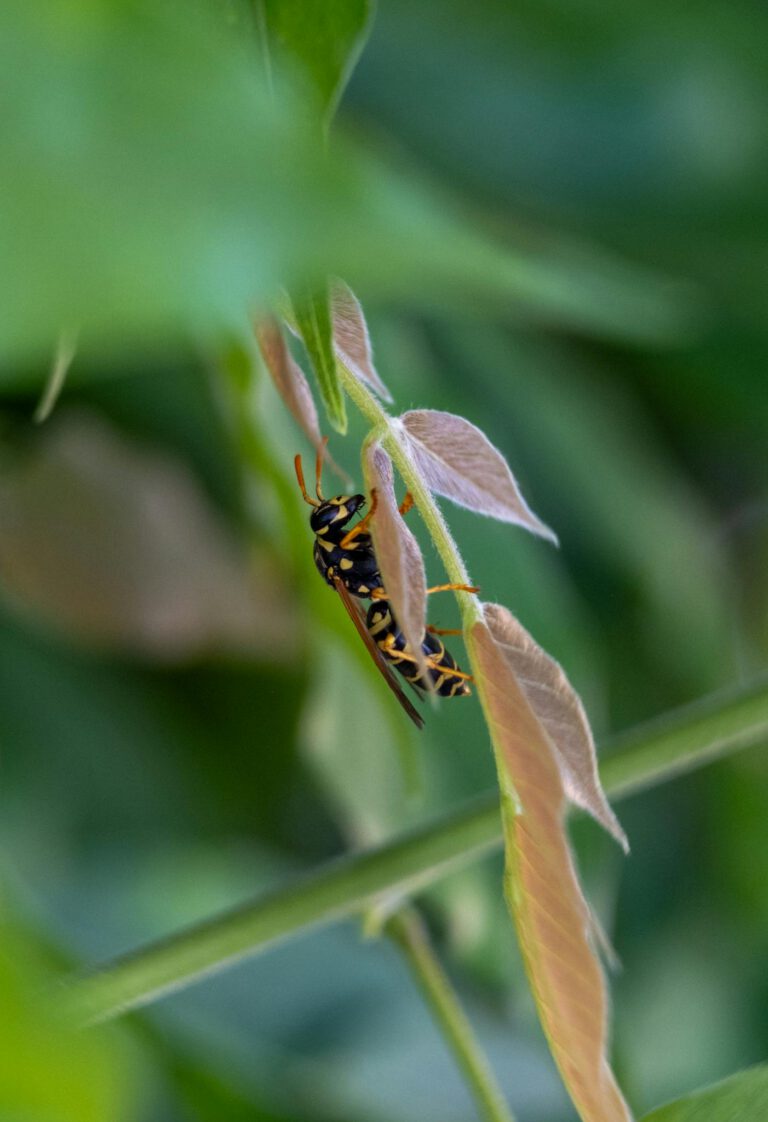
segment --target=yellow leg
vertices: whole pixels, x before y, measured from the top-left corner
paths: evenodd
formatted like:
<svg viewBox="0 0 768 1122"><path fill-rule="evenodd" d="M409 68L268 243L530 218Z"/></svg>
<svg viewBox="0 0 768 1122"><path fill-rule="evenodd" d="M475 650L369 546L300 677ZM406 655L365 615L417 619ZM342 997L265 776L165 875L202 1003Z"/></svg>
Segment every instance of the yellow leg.
<svg viewBox="0 0 768 1122"><path fill-rule="evenodd" d="M450 590L464 591L470 593L480 593L480 588L476 586L471 586L463 584L453 583L447 583L440 585L431 587L426 590L428 595L436 592Z"/></svg>
<svg viewBox="0 0 768 1122"><path fill-rule="evenodd" d="M459 635L463 634L463 629L459 628L449 629L438 628L428 624L426 631L435 635Z"/></svg>
<svg viewBox="0 0 768 1122"><path fill-rule="evenodd" d="M348 549L356 537L361 533L367 530L369 524L376 511L378 503L377 491L374 487L371 492L371 506L369 512L341 539L340 546L343 549Z"/></svg>
<svg viewBox="0 0 768 1122"><path fill-rule="evenodd" d="M413 496L411 495L410 491L407 491L402 502L398 509L400 514L404 516L411 510L414 504Z"/></svg>
<svg viewBox="0 0 768 1122"><path fill-rule="evenodd" d="M441 673L459 678L467 681L474 682L473 676L458 669L450 668L434 661L435 660L427 657L424 661L427 667ZM402 660L416 665L418 661L413 655L403 651L398 650L393 652ZM394 636L389 635L384 643L385 648L391 648L394 642Z"/></svg>

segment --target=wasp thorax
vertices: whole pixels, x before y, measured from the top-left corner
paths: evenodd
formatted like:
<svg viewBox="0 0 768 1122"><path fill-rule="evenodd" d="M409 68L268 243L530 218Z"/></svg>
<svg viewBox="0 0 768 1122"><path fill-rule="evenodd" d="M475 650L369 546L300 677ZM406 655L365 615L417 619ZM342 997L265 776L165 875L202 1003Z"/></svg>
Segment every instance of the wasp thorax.
<svg viewBox="0 0 768 1122"><path fill-rule="evenodd" d="M320 535L328 533L329 526L340 530L366 502L364 494L357 494L349 496L341 495L322 502L312 512L310 516L310 525L315 533Z"/></svg>

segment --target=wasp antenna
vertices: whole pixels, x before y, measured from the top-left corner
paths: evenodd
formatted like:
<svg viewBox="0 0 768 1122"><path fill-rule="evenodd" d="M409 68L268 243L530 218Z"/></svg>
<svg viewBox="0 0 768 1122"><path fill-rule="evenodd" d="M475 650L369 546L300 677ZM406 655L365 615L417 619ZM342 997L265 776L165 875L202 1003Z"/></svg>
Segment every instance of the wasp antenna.
<svg viewBox="0 0 768 1122"><path fill-rule="evenodd" d="M298 482L300 488L305 502L315 508L320 504L309 496L306 489L301 455L297 454L294 459L295 470Z"/></svg>
<svg viewBox="0 0 768 1122"><path fill-rule="evenodd" d="M321 479L322 475L323 461L328 441L327 435L322 440L317 449L316 464L316 492L318 500L323 501L321 489Z"/></svg>

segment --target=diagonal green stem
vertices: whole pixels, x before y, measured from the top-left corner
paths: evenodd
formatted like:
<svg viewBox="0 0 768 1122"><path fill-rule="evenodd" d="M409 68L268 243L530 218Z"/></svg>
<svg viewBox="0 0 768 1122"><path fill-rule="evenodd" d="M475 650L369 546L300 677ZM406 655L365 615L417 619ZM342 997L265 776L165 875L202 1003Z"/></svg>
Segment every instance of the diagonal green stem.
<svg viewBox="0 0 768 1122"><path fill-rule="evenodd" d="M471 584L468 572L441 512L432 494L425 485L420 474L412 462L397 429L397 422L379 405L374 396L339 362L339 371L344 389L363 415L371 422L410 492L439 554L450 582L463 585ZM480 617L480 610L475 596L462 592L456 592L466 628Z"/></svg>
<svg viewBox="0 0 768 1122"><path fill-rule="evenodd" d="M148 1003L300 931L366 910L383 892L412 893L501 845L498 793L494 792L444 817L377 848L347 856L298 877L278 889L230 911L215 916L116 961L70 986L79 1018L90 1021L103 1020ZM605 761L600 773L607 793L621 798L699 767L711 760L768 741L768 679L734 692L709 698L669 715L622 738L623 750Z"/></svg>
<svg viewBox="0 0 768 1122"><path fill-rule="evenodd" d="M405 907L390 917L385 929L402 952L421 991L448 1043L475 1099L481 1117L488 1122L515 1122L486 1058L448 978L434 953L425 924L415 908Z"/></svg>

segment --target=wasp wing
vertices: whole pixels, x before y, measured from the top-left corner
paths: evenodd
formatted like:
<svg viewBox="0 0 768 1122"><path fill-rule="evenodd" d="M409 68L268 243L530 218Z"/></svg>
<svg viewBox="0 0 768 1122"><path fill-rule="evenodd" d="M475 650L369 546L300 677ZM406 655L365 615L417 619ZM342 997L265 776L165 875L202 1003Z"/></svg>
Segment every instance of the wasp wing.
<svg viewBox="0 0 768 1122"><path fill-rule="evenodd" d="M379 671L407 714L416 726L421 729L424 723L423 719L400 687L394 675L367 629L365 615L359 600L352 595L339 578L335 576L334 581L335 587L347 611Z"/></svg>

